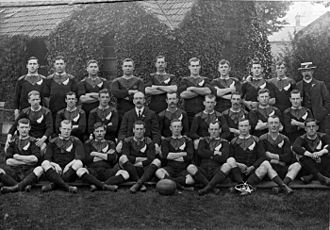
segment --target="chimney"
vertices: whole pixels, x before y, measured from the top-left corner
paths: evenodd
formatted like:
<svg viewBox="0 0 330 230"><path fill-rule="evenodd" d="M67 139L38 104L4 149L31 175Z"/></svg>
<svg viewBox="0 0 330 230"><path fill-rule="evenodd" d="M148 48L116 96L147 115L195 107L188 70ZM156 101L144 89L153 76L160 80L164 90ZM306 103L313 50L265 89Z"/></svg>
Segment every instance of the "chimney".
<svg viewBox="0 0 330 230"><path fill-rule="evenodd" d="M295 17L295 27L300 27L301 25L301 20L300 22L301 16L302 15L297 14Z"/></svg>

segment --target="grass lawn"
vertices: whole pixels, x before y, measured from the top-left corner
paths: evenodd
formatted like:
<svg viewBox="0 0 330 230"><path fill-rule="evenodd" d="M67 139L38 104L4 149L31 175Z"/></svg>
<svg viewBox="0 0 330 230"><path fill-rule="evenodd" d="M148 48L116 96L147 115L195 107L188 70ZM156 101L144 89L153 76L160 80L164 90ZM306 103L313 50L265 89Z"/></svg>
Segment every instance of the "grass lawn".
<svg viewBox="0 0 330 230"><path fill-rule="evenodd" d="M271 194L270 190L259 190L249 196L243 197L230 193L225 189L218 195L211 194L201 197L194 192L185 192L172 196L161 196L151 187L146 193L130 194L127 188L120 189L117 193L100 191L92 193L86 188L81 188L77 194L71 194L60 191L55 191L43 194L35 188L29 193L21 193L0 195L0 229L329 229L329 190L296 190L292 196L276 195Z"/></svg>

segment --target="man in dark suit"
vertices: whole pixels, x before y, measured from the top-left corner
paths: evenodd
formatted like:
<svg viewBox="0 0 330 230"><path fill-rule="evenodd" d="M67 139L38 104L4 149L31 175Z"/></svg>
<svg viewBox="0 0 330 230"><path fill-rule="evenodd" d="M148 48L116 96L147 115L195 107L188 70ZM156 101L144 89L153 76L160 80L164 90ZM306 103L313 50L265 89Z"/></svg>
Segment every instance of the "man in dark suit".
<svg viewBox="0 0 330 230"><path fill-rule="evenodd" d="M160 135L159 124L157 116L152 110L145 106L145 95L141 92L136 92L133 97L133 103L135 104L135 108L132 109L125 113L120 128L118 136L119 142L117 146L117 151L121 150L122 144L124 139L128 137L133 136L133 125L135 121L140 120L145 123L145 136L151 138L155 146L156 152L159 153L160 151Z"/></svg>
<svg viewBox="0 0 330 230"><path fill-rule="evenodd" d="M328 90L324 82L317 80L313 77L315 67L312 62L304 62L306 63L301 63L301 67L297 70L300 70L304 79L297 83L297 88L302 92L303 100L303 106L311 110L315 119L317 119L320 123L320 132L325 132L330 133L330 121L329 117L330 107L330 95Z"/></svg>

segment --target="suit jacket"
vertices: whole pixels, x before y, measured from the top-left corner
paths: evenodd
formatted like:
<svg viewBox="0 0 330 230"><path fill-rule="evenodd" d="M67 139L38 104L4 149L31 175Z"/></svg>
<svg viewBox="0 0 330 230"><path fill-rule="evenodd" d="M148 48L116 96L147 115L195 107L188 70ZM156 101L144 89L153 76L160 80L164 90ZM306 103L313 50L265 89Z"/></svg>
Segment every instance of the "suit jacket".
<svg viewBox="0 0 330 230"><path fill-rule="evenodd" d="M322 81L317 80L313 78L311 84L311 93L310 91L311 98L312 112L314 116L318 121L322 121L326 115L330 112L330 95L328 90L326 87L325 83ZM297 83L297 87L302 93L303 95L303 80Z"/></svg>
<svg viewBox="0 0 330 230"><path fill-rule="evenodd" d="M156 114L151 110L147 107L144 107L143 112L141 117L138 116L136 112L135 108L132 109L125 113L125 114L121 123L120 129L119 131L118 138L119 140L123 140L123 139L134 135L133 132L133 125L135 121L140 120L144 122L145 124L145 137L147 137L151 138L154 143L156 143L160 144L160 134L158 118Z"/></svg>

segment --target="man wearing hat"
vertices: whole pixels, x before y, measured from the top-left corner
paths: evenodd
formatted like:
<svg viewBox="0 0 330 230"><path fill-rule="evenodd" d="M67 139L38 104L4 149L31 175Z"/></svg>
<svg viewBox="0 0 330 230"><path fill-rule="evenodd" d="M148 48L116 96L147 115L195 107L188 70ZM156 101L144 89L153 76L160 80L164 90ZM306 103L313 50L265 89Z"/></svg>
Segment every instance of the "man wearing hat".
<svg viewBox="0 0 330 230"><path fill-rule="evenodd" d="M330 133L329 121L329 117L328 115L330 111L330 97L329 92L324 82L317 80L313 77L315 67L312 62L305 62L301 63L301 67L297 69L300 70L303 80L297 83L297 88L302 92L303 100L303 106L308 108L312 111L313 115L320 123L320 131Z"/></svg>

